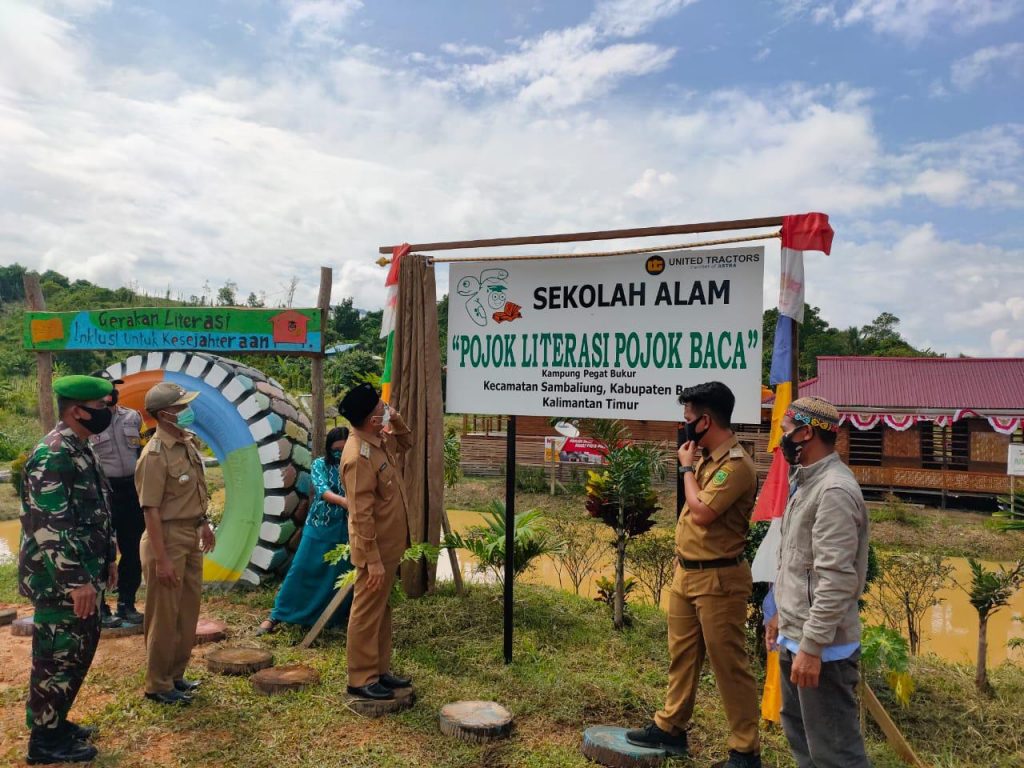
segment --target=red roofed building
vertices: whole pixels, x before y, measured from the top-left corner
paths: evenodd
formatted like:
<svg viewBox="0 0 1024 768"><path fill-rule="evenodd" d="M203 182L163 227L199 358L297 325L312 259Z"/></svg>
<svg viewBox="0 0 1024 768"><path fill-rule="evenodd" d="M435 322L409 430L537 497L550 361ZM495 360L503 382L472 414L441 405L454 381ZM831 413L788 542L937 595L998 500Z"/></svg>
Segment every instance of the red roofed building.
<svg viewBox="0 0 1024 768"><path fill-rule="evenodd" d="M1009 480L1006 473L1008 444L1024 442L1024 358L920 358L820 357L817 377L801 384L799 395L817 395L834 403L844 418L837 446L863 487L953 494L1001 494L1009 491Z"/></svg>

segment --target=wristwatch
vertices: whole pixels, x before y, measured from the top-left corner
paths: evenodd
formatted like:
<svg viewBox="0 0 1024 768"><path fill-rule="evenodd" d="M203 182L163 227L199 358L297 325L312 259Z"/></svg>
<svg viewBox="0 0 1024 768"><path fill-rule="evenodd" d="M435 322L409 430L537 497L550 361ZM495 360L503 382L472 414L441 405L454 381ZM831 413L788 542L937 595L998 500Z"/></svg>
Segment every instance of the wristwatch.
<svg viewBox="0 0 1024 768"><path fill-rule="evenodd" d="M682 465L678 467L678 472L681 476L689 472L691 473L695 471L694 465Z"/></svg>

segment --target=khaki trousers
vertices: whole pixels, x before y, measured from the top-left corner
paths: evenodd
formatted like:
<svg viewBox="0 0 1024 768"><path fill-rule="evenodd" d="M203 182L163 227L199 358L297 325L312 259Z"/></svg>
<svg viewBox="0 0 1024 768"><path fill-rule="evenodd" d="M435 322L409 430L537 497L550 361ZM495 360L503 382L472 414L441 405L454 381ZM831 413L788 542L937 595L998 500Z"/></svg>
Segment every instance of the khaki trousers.
<svg viewBox="0 0 1024 768"><path fill-rule="evenodd" d="M157 578L157 562L147 533L141 538L140 553L146 585L146 598L144 620L144 632L147 651L147 669L145 688L146 693L168 692L173 689L173 681L183 677L194 643L200 608L203 556L199 548L198 530L194 520L162 521L164 547L180 582L175 586L167 586Z"/></svg>
<svg viewBox="0 0 1024 768"><path fill-rule="evenodd" d="M364 589L368 572L365 567L358 568L347 634L348 685L355 687L361 687L376 681L381 674L390 671L392 640L391 610L389 600L398 567L397 563L386 563L383 584L373 592Z"/></svg>
<svg viewBox="0 0 1024 768"><path fill-rule="evenodd" d="M659 728L673 734L684 732L692 717L703 663L706 655L710 663L731 730L728 747L741 752L759 752L758 717L758 696L746 652L746 637L744 627L747 615L747 601L753 589L749 565L745 562L736 566L698 571L687 571L677 564L671 589L668 616L668 638L670 661L668 689L664 708L654 716Z"/></svg>

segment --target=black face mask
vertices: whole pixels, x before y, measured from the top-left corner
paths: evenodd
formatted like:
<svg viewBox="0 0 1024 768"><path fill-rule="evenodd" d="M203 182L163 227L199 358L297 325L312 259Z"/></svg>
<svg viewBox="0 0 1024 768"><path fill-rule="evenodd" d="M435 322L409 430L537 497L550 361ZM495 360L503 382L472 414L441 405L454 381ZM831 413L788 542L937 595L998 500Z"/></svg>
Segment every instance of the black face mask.
<svg viewBox="0 0 1024 768"><path fill-rule="evenodd" d="M803 449L803 443L796 442L793 438L793 434L802 427L798 427L787 434L783 434L780 443L780 447L784 457L789 464L794 466L799 463L799 459Z"/></svg>
<svg viewBox="0 0 1024 768"><path fill-rule="evenodd" d="M702 417L702 415L690 422L685 422L685 442L693 441L699 445L700 441L707 433L709 429L699 430L695 427Z"/></svg>
<svg viewBox="0 0 1024 768"><path fill-rule="evenodd" d="M112 420L112 413L108 407L97 408L81 405L80 407L90 415L89 421L81 420L78 422L87 430L93 434L100 434L109 427Z"/></svg>

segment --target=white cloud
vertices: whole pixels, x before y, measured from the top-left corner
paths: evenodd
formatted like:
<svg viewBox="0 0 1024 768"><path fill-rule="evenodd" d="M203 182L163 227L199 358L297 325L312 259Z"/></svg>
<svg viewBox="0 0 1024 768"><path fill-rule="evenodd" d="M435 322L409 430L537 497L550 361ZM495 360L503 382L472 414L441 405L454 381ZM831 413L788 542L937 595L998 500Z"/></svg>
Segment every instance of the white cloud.
<svg viewBox="0 0 1024 768"><path fill-rule="evenodd" d="M1024 43L1017 42L1003 45L986 47L956 61L951 66L950 79L953 85L961 91L968 91L975 87L979 82L991 79L996 69L1003 68L1007 77L1019 79L1024 75Z"/></svg>
<svg viewBox="0 0 1024 768"><path fill-rule="evenodd" d="M698 0L601 0L590 17L579 25L546 32L536 37L517 41L515 50L503 55L497 55L488 50L468 49L474 54L486 54L486 63L459 66L452 81L469 90L480 90L493 94L513 92L520 103L552 109L570 107L606 94L625 78L661 71L673 58L676 49L648 43L626 43L614 41L632 38L647 30L658 21L671 16ZM449 44L441 49L457 57L464 57L468 51L464 46Z"/></svg>
<svg viewBox="0 0 1024 768"><path fill-rule="evenodd" d="M1009 250L982 243L941 239L933 225L880 227L876 221L851 223L848 232L890 229L882 236L848 239L839 228L831 257L809 256L806 263L808 302L823 307L823 315L838 328L866 324L884 310L900 316L902 332L914 345L952 354L967 352L982 355L1010 355L1024 339L1020 320L1024 320L1024 249L1019 247Z"/></svg>
<svg viewBox="0 0 1024 768"><path fill-rule="evenodd" d="M814 0L780 0L783 14L790 17L807 13L816 24L829 23L839 27L868 24L874 32L900 38L909 43L917 43L931 35L944 35L954 31L960 33L1007 22L1019 13L1022 7L1022 0L844 0L840 2L818 2Z"/></svg>
<svg viewBox="0 0 1024 768"><path fill-rule="evenodd" d="M283 0L287 16L286 32L300 38L304 44L314 45L335 43L353 15L363 7L363 0Z"/></svg>
<svg viewBox="0 0 1024 768"><path fill-rule="evenodd" d="M645 31L659 20L672 16L682 8L697 2L699 0L603 0L598 4L592 17L592 24L605 35L613 37L633 37Z"/></svg>
<svg viewBox="0 0 1024 768"><path fill-rule="evenodd" d="M998 328L992 332L990 338L991 348L995 356L1016 357L1024 357L1024 333L1019 332L1019 329L1015 331L1008 328Z"/></svg>

